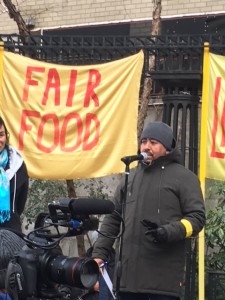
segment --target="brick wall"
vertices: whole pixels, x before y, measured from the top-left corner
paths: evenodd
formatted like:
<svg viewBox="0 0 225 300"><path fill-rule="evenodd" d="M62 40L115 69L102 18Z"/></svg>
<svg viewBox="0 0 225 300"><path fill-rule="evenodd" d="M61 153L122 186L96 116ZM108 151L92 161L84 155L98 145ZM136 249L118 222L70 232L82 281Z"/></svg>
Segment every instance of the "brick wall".
<svg viewBox="0 0 225 300"><path fill-rule="evenodd" d="M41 28L45 28L69 26L87 25L103 23L145 20L151 19L153 6L152 1L148 0L76 0L78 1L70 0L13 0L14 3L19 3L19 8L24 19L31 17L36 17L36 29ZM162 0L162 17L166 17L177 16L203 14L215 12L216 13L221 13L225 12L225 0L204 0L206 1L194 0L185 1L183 0ZM0 33L5 34L14 33L18 33L17 27L14 21L10 19L4 7L0 3Z"/></svg>

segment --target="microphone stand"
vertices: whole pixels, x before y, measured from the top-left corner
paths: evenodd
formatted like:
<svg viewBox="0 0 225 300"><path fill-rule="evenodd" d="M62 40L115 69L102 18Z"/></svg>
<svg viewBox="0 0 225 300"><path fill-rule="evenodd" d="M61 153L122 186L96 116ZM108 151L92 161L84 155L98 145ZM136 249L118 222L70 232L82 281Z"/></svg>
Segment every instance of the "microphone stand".
<svg viewBox="0 0 225 300"><path fill-rule="evenodd" d="M119 242L119 246L118 261L116 267L116 282L115 295L117 300L120 300L119 289L120 291L120 281L122 273L122 262L123 242L123 233L120 237ZM127 191L128 183L128 179L130 172L130 168L129 166L132 161L129 157L128 157L121 158L121 161L124 162L125 166L125 180L124 191L124 195L122 199L121 206L122 206L121 213L121 217L124 221L125 219L126 207ZM121 233L122 231L122 222L121 224Z"/></svg>

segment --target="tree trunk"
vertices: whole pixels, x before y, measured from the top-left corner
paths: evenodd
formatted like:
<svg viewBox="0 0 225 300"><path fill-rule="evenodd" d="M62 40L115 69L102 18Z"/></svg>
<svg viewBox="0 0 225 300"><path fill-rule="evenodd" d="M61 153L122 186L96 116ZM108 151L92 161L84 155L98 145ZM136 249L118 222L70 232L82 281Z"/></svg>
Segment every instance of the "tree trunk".
<svg viewBox="0 0 225 300"><path fill-rule="evenodd" d="M11 0L3 0L4 5L5 5L8 10L9 17L15 21L18 27L19 33L20 35L24 36L28 36L30 35L30 31L29 31L23 18L19 10L17 10L16 6L13 4Z"/></svg>
<svg viewBox="0 0 225 300"><path fill-rule="evenodd" d="M140 103L138 118L138 129L137 127L138 135L137 133L138 138L138 142L140 142L140 137L143 130L144 124L145 119L147 115L148 107L149 102L152 89L153 81L151 77L145 77L143 91L141 96ZM152 25L151 32L151 36L154 36L159 35L160 31L161 23L161 13L162 9L161 0L153 0L154 6L153 5ZM149 59L149 71L154 70L155 66L155 56L150 54Z"/></svg>

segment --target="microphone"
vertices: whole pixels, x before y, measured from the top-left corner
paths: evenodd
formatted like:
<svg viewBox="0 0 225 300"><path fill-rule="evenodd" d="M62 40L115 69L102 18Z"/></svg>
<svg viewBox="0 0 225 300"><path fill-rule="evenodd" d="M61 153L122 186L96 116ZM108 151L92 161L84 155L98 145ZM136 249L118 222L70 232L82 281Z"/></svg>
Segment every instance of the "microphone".
<svg viewBox="0 0 225 300"><path fill-rule="evenodd" d="M126 156L122 158L121 157L121 161L125 163L126 164L128 164L134 161L147 160L148 155L146 154L148 153L143 152L137 155L130 156Z"/></svg>
<svg viewBox="0 0 225 300"><path fill-rule="evenodd" d="M73 214L82 215L103 214L109 214L113 212L115 208L114 204L112 201L108 200L104 200L87 198L67 198L59 201L58 205L57 203L57 208L64 212L70 212Z"/></svg>

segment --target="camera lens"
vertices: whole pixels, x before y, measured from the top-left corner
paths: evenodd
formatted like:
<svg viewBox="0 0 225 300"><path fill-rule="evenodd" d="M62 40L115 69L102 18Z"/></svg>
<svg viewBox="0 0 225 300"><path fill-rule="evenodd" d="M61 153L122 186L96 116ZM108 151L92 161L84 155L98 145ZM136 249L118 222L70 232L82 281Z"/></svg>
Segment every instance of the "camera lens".
<svg viewBox="0 0 225 300"><path fill-rule="evenodd" d="M69 258L62 256L58 256L49 261L48 268L49 272L49 276L51 280L57 283L70 285L74 287L81 288L89 289L93 287L98 280L99 270L98 264L94 260L90 258L76 258L78 257Z"/></svg>

